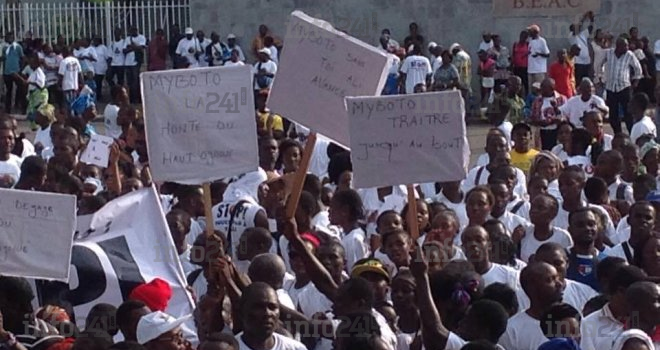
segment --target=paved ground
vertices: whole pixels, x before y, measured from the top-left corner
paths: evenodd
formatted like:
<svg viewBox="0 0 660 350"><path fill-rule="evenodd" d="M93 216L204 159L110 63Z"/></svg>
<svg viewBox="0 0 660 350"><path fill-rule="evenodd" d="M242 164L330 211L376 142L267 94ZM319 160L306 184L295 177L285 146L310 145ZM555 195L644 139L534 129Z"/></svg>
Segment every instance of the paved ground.
<svg viewBox="0 0 660 350"><path fill-rule="evenodd" d="M476 124L467 125L469 143L472 152L471 159L471 165L473 165L480 154L484 152L485 142L487 133L490 128L487 124L481 123ZM28 139L33 140L34 138L34 133L30 130L26 121L22 121L22 116L14 115L19 121L19 132L25 132ZM93 122L97 131L102 132L104 126L101 120Z"/></svg>

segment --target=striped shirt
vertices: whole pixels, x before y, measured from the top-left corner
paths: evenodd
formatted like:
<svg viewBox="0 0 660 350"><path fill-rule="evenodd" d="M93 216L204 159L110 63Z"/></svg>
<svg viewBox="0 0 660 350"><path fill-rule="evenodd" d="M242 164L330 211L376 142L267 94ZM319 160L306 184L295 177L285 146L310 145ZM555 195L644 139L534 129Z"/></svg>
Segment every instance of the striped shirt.
<svg viewBox="0 0 660 350"><path fill-rule="evenodd" d="M642 69L639 61L631 51L628 51L620 57L616 56L614 48L607 50L604 63L605 65L605 72L606 90L614 92L619 92L631 86L631 68L633 69L634 73L632 80L637 80L643 78Z"/></svg>

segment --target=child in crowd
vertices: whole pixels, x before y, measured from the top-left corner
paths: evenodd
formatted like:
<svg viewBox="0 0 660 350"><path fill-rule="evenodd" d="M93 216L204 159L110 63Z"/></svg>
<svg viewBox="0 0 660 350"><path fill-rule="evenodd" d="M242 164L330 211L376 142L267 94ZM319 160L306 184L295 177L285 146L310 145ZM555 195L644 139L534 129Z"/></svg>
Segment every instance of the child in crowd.
<svg viewBox="0 0 660 350"><path fill-rule="evenodd" d="M532 128L527 124L523 123L519 123L514 126L513 127L511 132L514 145L513 150L510 152L511 156L511 165L512 165L522 170L523 172L528 173L530 169L533 158L540 152L532 147Z"/></svg>

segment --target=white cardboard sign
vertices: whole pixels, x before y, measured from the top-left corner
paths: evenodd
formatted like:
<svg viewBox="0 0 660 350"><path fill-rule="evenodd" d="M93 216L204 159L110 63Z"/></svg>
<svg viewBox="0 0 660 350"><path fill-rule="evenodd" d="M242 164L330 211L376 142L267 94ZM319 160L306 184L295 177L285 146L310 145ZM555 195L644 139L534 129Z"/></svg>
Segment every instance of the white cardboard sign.
<svg viewBox="0 0 660 350"><path fill-rule="evenodd" d="M3 275L28 277L64 281L68 281L73 239L76 226L76 196L41 192L0 189L0 270Z"/></svg>
<svg viewBox="0 0 660 350"><path fill-rule="evenodd" d="M291 15L284 43L285 47L282 53L278 69L268 101L269 108L279 114L328 137L342 145L347 146L349 142L348 122L346 118L344 99L347 96L378 96L384 87L390 65L390 60L385 53L372 46L335 29L328 22L308 16L300 11L294 11Z"/></svg>
<svg viewBox="0 0 660 350"><path fill-rule="evenodd" d="M239 66L173 70L143 73L141 78L149 162L154 180L159 181L184 181L188 183L201 183L256 170L258 166L256 123L252 82L251 66Z"/></svg>
<svg viewBox="0 0 660 350"><path fill-rule="evenodd" d="M465 178L469 161L469 149L464 118L465 114L465 106L459 91L450 91L419 94L376 97L350 97L346 99L348 117L350 121L350 141L355 187L365 188L439 181L456 181Z"/></svg>
<svg viewBox="0 0 660 350"><path fill-rule="evenodd" d="M115 140L111 137L96 134L92 135L87 146L85 150L81 156L81 161L87 164L91 164L96 165L103 168L107 168L109 162L110 148Z"/></svg>

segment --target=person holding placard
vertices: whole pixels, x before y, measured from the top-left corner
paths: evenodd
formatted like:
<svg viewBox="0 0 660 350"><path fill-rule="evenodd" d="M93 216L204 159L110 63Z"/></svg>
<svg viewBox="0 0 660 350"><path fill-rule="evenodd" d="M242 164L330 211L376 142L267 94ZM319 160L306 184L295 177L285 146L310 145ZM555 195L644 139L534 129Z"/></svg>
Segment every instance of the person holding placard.
<svg viewBox="0 0 660 350"><path fill-rule="evenodd" d="M427 86L430 86L432 71L431 64L428 58L422 55L422 50L420 44L414 44L409 56L402 63L400 70L400 84L404 89L404 93L408 94L412 94L416 85L423 83Z"/></svg>

